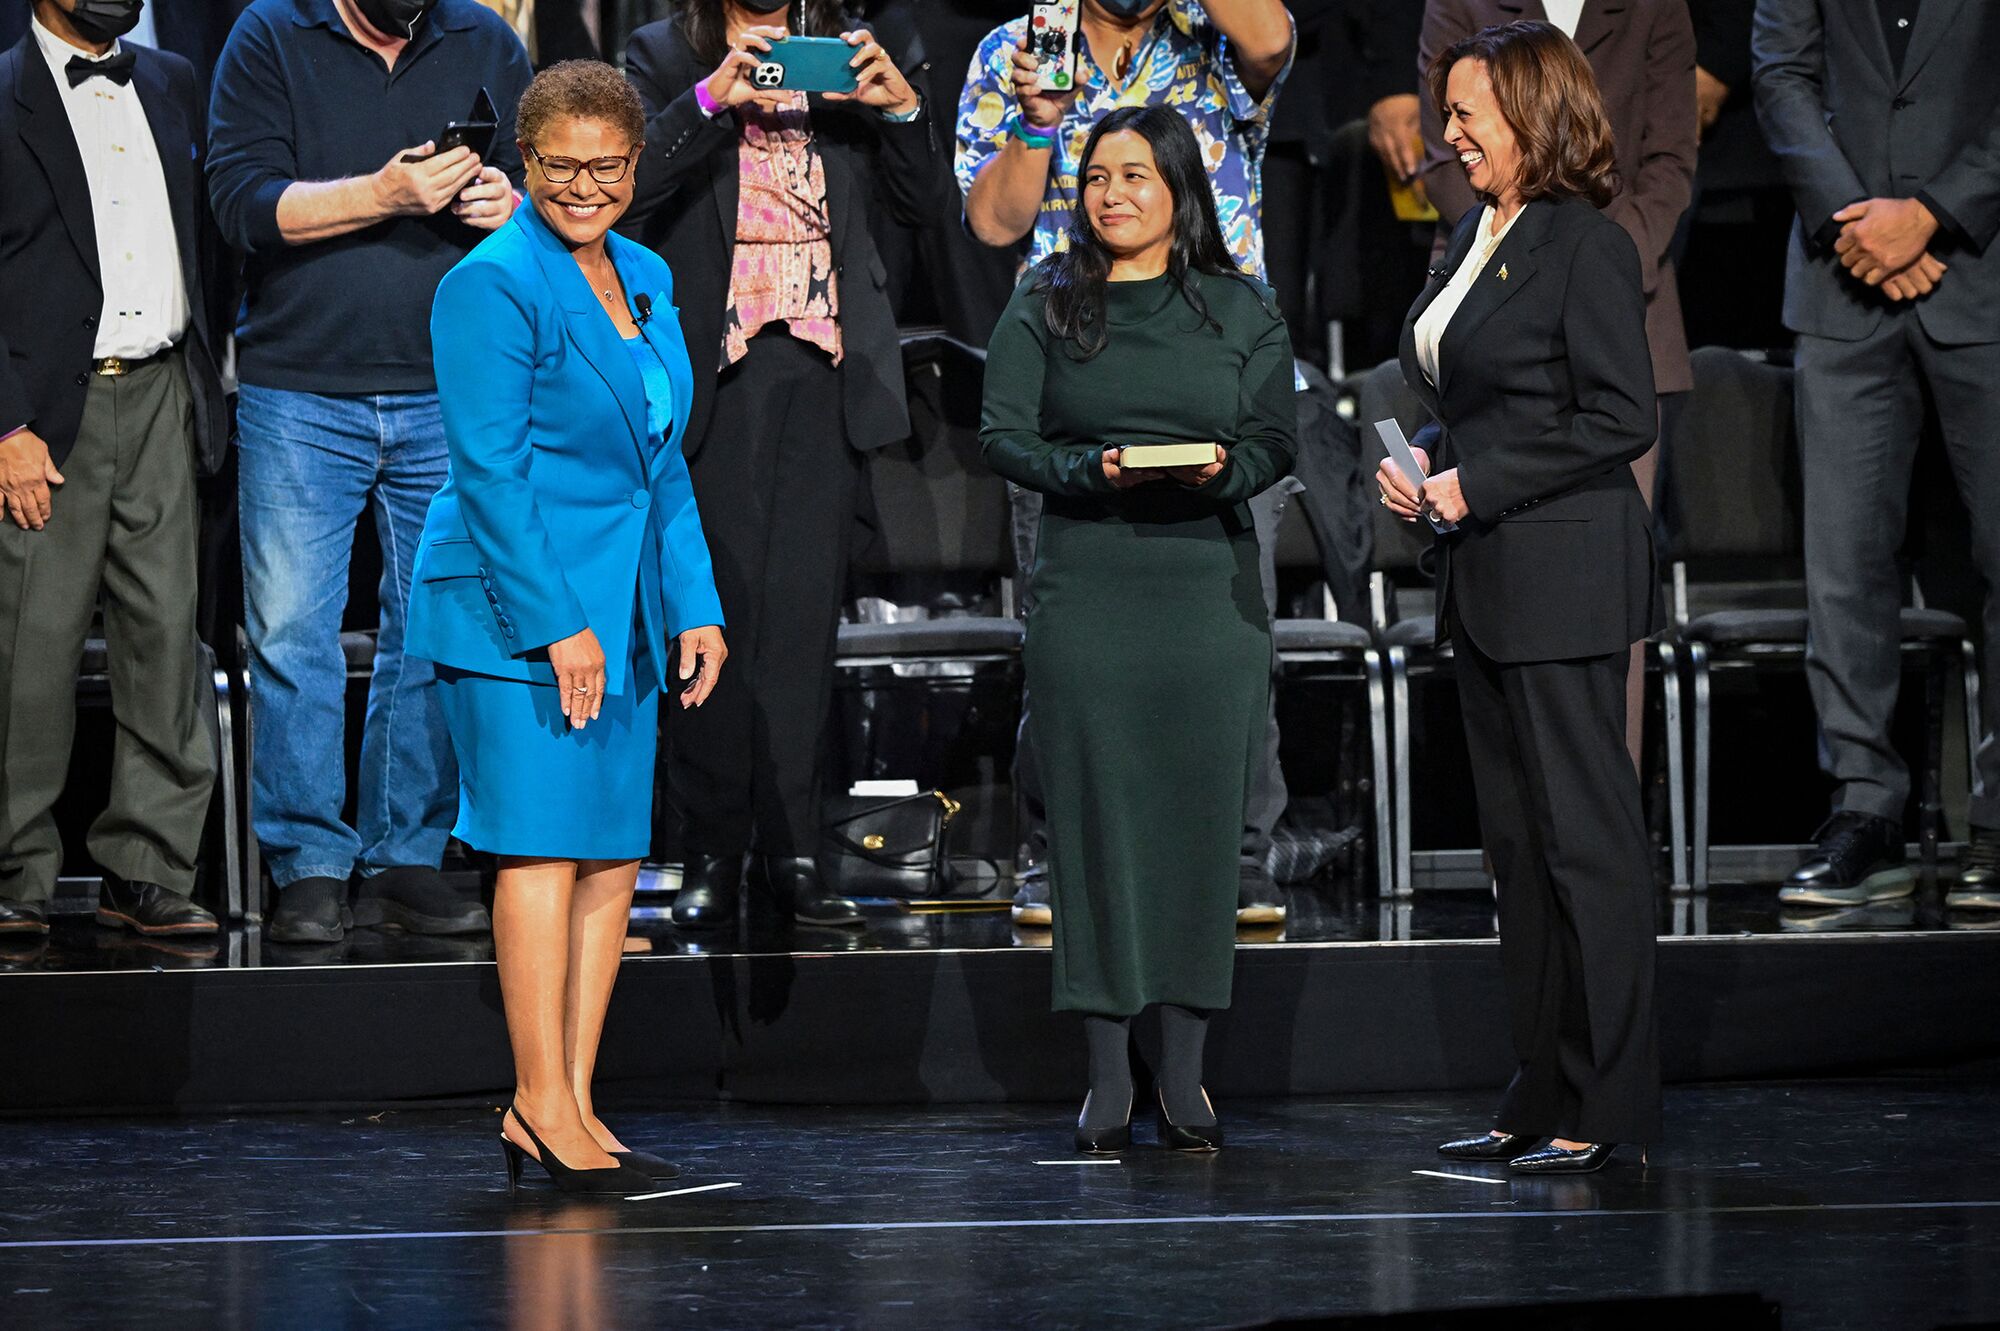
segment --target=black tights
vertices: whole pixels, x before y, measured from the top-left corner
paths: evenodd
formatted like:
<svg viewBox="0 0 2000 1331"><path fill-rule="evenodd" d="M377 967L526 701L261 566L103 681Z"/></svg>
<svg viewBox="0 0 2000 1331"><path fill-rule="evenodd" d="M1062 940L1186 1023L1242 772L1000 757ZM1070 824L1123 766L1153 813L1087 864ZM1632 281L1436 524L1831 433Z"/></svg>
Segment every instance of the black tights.
<svg viewBox="0 0 2000 1331"><path fill-rule="evenodd" d="M1161 1023L1161 1063L1155 1082L1170 1121L1182 1126L1211 1126L1216 1122L1214 1111L1202 1088L1202 1070L1209 1011L1164 1003L1159 1007ZM1082 1126L1093 1130L1113 1127L1127 1120L1135 1098L1130 1063L1130 1018L1086 1014L1083 1020L1089 1056L1090 1093L1085 1105Z"/></svg>

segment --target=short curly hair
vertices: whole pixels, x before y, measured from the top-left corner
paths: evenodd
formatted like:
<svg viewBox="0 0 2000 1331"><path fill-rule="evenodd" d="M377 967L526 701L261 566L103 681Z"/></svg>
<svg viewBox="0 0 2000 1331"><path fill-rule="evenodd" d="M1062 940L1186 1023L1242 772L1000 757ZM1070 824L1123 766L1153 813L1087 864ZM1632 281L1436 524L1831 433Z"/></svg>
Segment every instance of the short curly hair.
<svg viewBox="0 0 2000 1331"><path fill-rule="evenodd" d="M517 134L522 142L534 147L549 126L566 119L596 120L623 132L634 146L643 141L645 120L643 104L635 88L612 66L597 60L575 59L558 62L536 74L520 99L517 115Z"/></svg>

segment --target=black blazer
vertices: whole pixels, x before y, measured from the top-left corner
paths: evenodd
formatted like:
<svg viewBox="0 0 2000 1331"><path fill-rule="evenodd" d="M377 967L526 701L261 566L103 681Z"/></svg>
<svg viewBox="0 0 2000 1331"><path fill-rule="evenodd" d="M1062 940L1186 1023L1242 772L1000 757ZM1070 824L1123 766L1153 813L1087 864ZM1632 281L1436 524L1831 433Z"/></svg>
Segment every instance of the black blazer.
<svg viewBox="0 0 2000 1331"><path fill-rule="evenodd" d="M0 57L0 275L0 431L26 422L44 439L58 468L71 451L81 420L103 296L90 196L84 166L59 92L31 32ZM227 413L217 367L221 321L220 243L209 217L201 154L205 149L205 108L191 64L179 56L129 43L137 61L132 78L156 142L174 221L191 318L183 346L193 400L195 435L201 467L210 473L220 464L227 442Z"/></svg>
<svg viewBox="0 0 2000 1331"><path fill-rule="evenodd" d="M1455 534L1440 538L1438 640L1445 640L1447 602L1479 650L1496 661L1512 663L1612 655L1656 631L1661 621L1648 513L1628 466L1651 446L1656 434L1656 404L1639 257L1630 235L1583 200L1530 202L1465 297L1441 340L1439 385L1433 387L1416 362L1415 323L1473 246L1483 208L1468 211L1405 323L1399 350L1404 377L1436 418L1412 441L1431 451L1433 472L1455 466L1471 515Z"/></svg>
<svg viewBox="0 0 2000 1331"><path fill-rule="evenodd" d="M674 21L663 19L634 31L627 48L627 70L647 109L646 149L638 165L634 203L618 229L658 251L673 268L683 330L694 366L695 397L684 447L691 458L704 446L720 366L739 203L738 136L733 115L703 116L693 87L714 70L696 58ZM932 135L929 103L911 123L890 122L868 108L811 98L812 129L825 166L833 259L839 285L843 355L841 374L847 439L863 451L903 440L910 432L897 323L886 292L888 273L869 230L866 210L879 202L898 220L916 226L957 205L955 183Z"/></svg>
<svg viewBox="0 0 2000 1331"><path fill-rule="evenodd" d="M1951 218L1930 248L1951 270L1933 293L1913 303L1915 316L1933 340L1949 345L2000 341L2000 80L1994 77L1993 58L2000 49L2000 5L1991 0L1926 0L1918 9L1900 68L1893 64L1875 0L1764 0L1755 7L1752 43L1756 113L1798 209L1788 260L1784 320L1791 330L1842 342L1869 337L1897 306L1846 273L1832 247L1832 214L1863 198L1922 196Z"/></svg>

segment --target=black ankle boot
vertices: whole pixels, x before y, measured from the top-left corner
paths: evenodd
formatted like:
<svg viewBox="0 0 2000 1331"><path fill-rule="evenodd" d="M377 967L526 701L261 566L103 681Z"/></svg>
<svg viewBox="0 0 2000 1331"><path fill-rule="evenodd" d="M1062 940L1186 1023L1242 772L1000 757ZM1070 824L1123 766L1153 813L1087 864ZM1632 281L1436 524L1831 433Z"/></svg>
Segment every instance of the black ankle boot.
<svg viewBox="0 0 2000 1331"><path fill-rule="evenodd" d="M683 870L682 882L671 909L671 918L677 926L693 929L721 928L731 924L737 919L745 858L743 854L714 855L689 854Z"/></svg>
<svg viewBox="0 0 2000 1331"><path fill-rule="evenodd" d="M823 926L855 926L864 922L860 909L855 902L834 893L825 883L814 860L809 857L766 857L765 872L777 905L781 911L787 911L797 922Z"/></svg>

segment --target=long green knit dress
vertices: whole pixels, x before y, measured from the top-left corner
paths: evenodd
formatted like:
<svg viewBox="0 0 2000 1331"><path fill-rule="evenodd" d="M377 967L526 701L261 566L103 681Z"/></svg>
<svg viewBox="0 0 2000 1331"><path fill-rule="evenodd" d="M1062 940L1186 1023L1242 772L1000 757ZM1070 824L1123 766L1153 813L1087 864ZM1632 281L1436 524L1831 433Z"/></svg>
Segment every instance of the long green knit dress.
<svg viewBox="0 0 2000 1331"><path fill-rule="evenodd" d="M1016 293L989 343L981 434L984 458L1002 476L1046 495L1024 652L1034 741L1046 801L1053 919L1054 1008L1125 1017L1158 1002L1212 1009L1230 1004L1245 786L1265 736L1272 647L1248 500L1293 467L1296 412L1290 338L1267 289L1240 278L1190 275L1218 328L1206 325L1171 277L1107 284L1107 346L1089 361L1048 332L1031 276ZM1199 490L1163 480L1120 492L1103 475L1100 452L1109 444L1215 440L1229 450L1224 469Z"/></svg>

